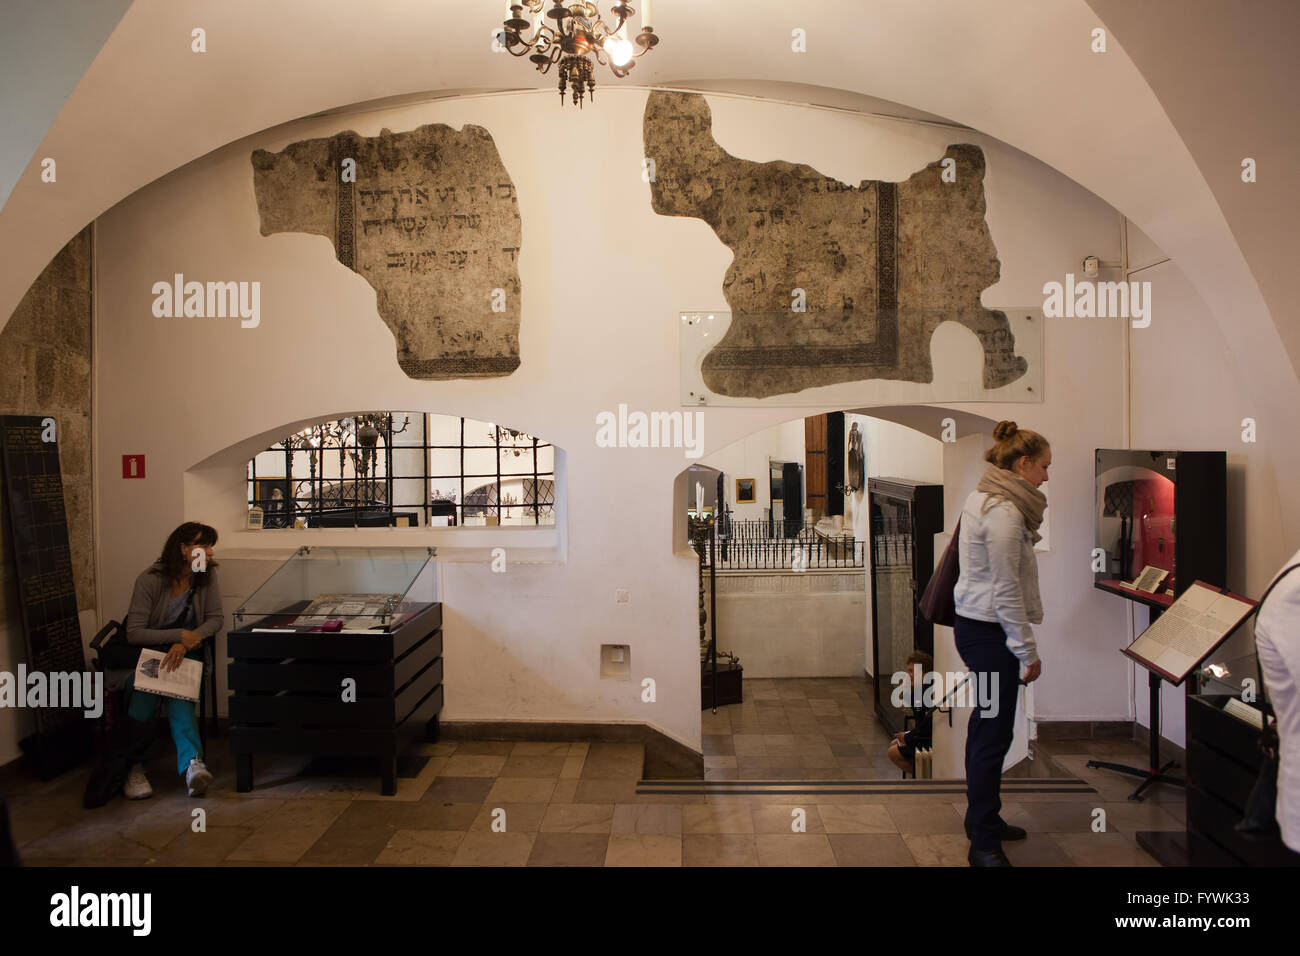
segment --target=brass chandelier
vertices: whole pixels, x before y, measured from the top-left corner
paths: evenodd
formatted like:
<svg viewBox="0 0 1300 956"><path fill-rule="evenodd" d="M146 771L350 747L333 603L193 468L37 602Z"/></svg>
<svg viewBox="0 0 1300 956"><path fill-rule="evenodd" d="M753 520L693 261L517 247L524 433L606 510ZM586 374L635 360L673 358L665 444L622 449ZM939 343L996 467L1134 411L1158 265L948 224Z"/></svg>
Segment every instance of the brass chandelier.
<svg viewBox="0 0 1300 956"><path fill-rule="evenodd" d="M594 102L595 74L594 62L608 66L616 77L625 77L635 64L635 60L660 42L651 25L651 0L642 0L642 28L633 41L628 39L628 18L637 11L624 0L615 0L610 14L618 20L612 29L601 19L595 2L557 0L543 13L546 0L518 0L509 4L511 15L504 23L504 43L506 51L517 57L527 56L543 75L558 64L560 97L563 104L567 88L572 87L572 101L581 107L584 95L590 94ZM534 16L532 22L520 16L526 8ZM531 38L525 35L531 28L533 32Z"/></svg>

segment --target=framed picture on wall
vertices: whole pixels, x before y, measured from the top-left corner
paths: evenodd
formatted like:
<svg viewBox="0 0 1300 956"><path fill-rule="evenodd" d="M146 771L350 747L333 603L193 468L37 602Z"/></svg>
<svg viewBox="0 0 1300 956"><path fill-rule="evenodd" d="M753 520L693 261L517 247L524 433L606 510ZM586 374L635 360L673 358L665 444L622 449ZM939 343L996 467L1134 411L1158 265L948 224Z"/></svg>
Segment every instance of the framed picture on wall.
<svg viewBox="0 0 1300 956"><path fill-rule="evenodd" d="M750 478L736 479L736 499L737 503L755 503L755 489L756 479Z"/></svg>
<svg viewBox="0 0 1300 956"><path fill-rule="evenodd" d="M261 508L263 512L263 528L282 528L290 526L289 517L290 509L289 492L290 484L288 479L283 477L259 478L254 481L254 500L252 504Z"/></svg>

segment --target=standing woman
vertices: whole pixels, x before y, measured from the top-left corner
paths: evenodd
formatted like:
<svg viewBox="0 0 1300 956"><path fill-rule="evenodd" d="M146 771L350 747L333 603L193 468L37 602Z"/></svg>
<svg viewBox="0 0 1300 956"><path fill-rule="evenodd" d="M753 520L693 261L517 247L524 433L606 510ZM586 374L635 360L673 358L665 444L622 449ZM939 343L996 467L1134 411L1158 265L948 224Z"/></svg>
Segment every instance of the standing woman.
<svg viewBox="0 0 1300 956"><path fill-rule="evenodd" d="M127 643L156 647L167 655L160 668L172 671L185 658L203 661L202 642L213 639L224 621L212 553L218 536L214 528L197 522L185 522L170 534L157 561L137 577L126 623ZM148 743L149 727L161 702L165 705L178 758L178 772L184 774L189 796L203 796L213 777L204 764L195 703L133 690L133 672L126 685L132 687L128 709L132 753L138 758ZM137 762L130 768L123 791L129 799L141 799L153 794L142 765Z"/></svg>
<svg viewBox="0 0 1300 956"><path fill-rule="evenodd" d="M1275 587L1260 605L1255 627L1255 638L1261 674L1277 720L1279 762L1275 811L1283 844L1300 854L1300 567L1300 551L1296 551L1274 581Z"/></svg>
<svg viewBox="0 0 1300 956"><path fill-rule="evenodd" d="M971 866L1011 866L1001 847L1002 841L1023 839L1027 832L1004 822L999 814L1002 765L1012 741L1019 682L1032 683L1042 672L1031 625L1043 622L1034 549L1047 500L1038 487L1047 481L1052 452L1045 437L1004 420L993 429L995 444L985 456L990 465L964 504L959 539L960 575L954 590L956 648L972 674L989 674L977 685L990 687L996 696L997 713L985 717L982 705L973 711L968 726L965 761L968 807L964 824L972 846L968 858Z"/></svg>

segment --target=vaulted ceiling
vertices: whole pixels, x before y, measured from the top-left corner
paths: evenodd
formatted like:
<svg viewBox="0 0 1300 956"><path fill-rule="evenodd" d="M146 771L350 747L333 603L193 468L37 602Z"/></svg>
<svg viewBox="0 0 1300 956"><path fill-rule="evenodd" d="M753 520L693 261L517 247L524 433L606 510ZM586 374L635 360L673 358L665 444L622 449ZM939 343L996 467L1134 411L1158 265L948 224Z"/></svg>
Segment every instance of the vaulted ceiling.
<svg viewBox="0 0 1300 956"><path fill-rule="evenodd" d="M1296 155L1294 44L1300 6L1285 0L1147 0L1142 5L1123 0L889 0L717 3L657 0L655 25L664 42L623 83L732 90L946 118L997 137L1070 176L1122 212L1179 264L1216 316L1242 367L1252 367L1262 403L1294 402L1300 358L1300 321L1283 284L1295 246L1286 216L1299 205L1287 158ZM53 254L85 224L140 187L227 143L302 116L363 102L471 89L553 88L554 77L541 77L510 56L491 52L491 33L506 11L502 0L392 0L368 5L343 0L134 0L51 124L0 213L0 241L7 267L0 276L0 325ZM1240 183L1239 159L1257 157L1262 181L1252 187ZM39 161L49 155L58 161L58 183L41 183ZM1108 30L1108 52L1092 53L1092 30ZM207 53L191 52L191 30L206 30ZM6 88L5 98L37 94L42 78L37 73L26 91ZM791 30L805 30L807 53L791 50ZM587 110L583 122L600 122L599 110Z"/></svg>

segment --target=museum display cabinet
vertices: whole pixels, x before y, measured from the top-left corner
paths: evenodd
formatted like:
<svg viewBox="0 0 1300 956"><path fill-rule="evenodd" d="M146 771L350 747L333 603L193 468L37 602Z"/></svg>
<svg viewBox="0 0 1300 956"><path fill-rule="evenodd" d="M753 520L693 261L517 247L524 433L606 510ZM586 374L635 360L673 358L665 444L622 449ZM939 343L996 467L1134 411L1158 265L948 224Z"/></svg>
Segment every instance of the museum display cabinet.
<svg viewBox="0 0 1300 956"><path fill-rule="evenodd" d="M309 754L315 756L367 756L376 759L384 795L396 793L397 757L410 736L436 741L443 699L442 616L435 551L431 548L299 548L234 613L234 629L227 635L231 748L236 758L237 791L252 789L254 754Z"/></svg>
<svg viewBox="0 0 1300 956"><path fill-rule="evenodd" d="M1189 865L1198 866L1257 866L1300 865L1300 857L1278 839L1259 841L1246 840L1233 828L1243 817L1246 802L1256 782L1262 758L1259 723L1244 718L1250 711L1239 706L1240 684L1234 681L1216 685L1213 681L1204 694L1188 695L1186 713L1187 743L1187 793L1186 826Z"/></svg>
<svg viewBox="0 0 1300 956"><path fill-rule="evenodd" d="M868 481L870 516L870 539L873 662L875 709L891 734L904 731L904 718L911 710L894 706L890 700L893 688L889 676L904 669L907 658L917 650L933 655L933 625L920 613L919 602L934 570L934 535L943 531L943 485L898 478L873 478Z"/></svg>
<svg viewBox="0 0 1300 956"><path fill-rule="evenodd" d="M1100 571L1094 563L1094 586L1162 611L1196 580L1219 587L1226 586L1226 451L1164 451L1099 449L1095 450L1096 548L1104 552ZM1153 578L1165 574L1153 593L1132 586L1145 568L1154 569Z"/></svg>

